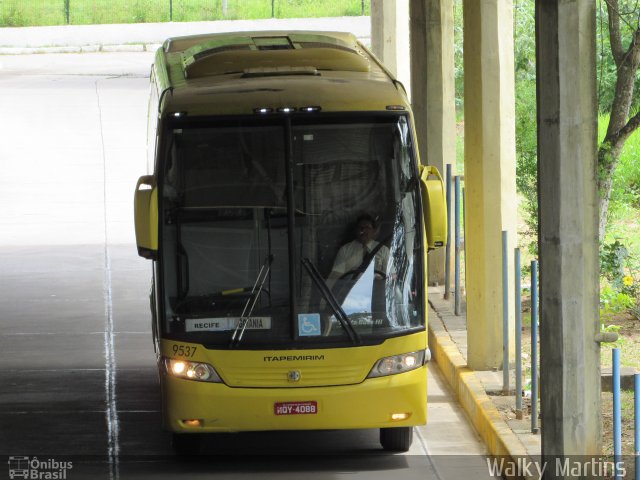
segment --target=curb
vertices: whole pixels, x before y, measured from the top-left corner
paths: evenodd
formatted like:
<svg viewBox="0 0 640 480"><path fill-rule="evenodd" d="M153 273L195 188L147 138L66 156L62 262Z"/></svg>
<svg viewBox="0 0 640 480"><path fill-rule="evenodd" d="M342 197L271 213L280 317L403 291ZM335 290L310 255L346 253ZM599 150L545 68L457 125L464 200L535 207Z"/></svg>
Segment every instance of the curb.
<svg viewBox="0 0 640 480"><path fill-rule="evenodd" d="M151 43L153 44L133 44L111 45L102 45L64 46L42 47L0 47L0 55L17 55L40 54L65 53L94 53L103 52L107 53L124 52L152 52L161 47L161 44Z"/></svg>
<svg viewBox="0 0 640 480"><path fill-rule="evenodd" d="M524 445L503 419L473 371L467 367L467 363L452 340L441 322L440 314L430 301L430 306L438 316L438 320L429 322L429 346L433 357L456 396L459 402L489 450L490 455L498 457L508 457L515 464L521 459L530 457ZM538 477L526 475L522 477L518 476L509 478L523 478L532 480Z"/></svg>

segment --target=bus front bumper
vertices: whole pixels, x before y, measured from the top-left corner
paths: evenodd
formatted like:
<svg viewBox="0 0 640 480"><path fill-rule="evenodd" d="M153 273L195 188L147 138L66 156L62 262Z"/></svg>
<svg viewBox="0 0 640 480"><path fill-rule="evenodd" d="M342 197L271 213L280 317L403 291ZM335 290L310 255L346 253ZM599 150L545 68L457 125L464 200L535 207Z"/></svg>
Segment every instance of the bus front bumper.
<svg viewBox="0 0 640 480"><path fill-rule="evenodd" d="M415 370L400 374L368 379L356 385L297 388L232 388L220 383L199 382L177 378L166 374L162 376L164 428L175 433L237 432L242 431L383 428L422 425L426 423L426 365ZM292 405L302 405L298 413L284 413Z"/></svg>

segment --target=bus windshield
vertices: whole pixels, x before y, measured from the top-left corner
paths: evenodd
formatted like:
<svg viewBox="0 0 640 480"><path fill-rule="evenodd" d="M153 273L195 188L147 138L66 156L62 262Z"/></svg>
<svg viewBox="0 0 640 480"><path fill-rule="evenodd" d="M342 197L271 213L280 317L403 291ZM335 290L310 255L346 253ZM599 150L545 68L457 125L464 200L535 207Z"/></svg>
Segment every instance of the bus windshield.
<svg viewBox="0 0 640 480"><path fill-rule="evenodd" d="M328 116L301 116L188 123L169 129L164 156L160 156L160 253L157 278L163 298L161 308L163 336L217 348L310 348L325 345L343 346L378 343L389 337L424 329L422 236L419 219L419 186L415 153L406 115Z"/></svg>

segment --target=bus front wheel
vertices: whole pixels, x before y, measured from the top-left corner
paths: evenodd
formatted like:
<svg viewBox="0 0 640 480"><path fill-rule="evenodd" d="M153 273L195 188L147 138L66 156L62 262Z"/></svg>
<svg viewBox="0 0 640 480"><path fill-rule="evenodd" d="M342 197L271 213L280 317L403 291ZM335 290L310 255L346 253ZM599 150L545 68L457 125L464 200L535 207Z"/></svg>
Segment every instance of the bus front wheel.
<svg viewBox="0 0 640 480"><path fill-rule="evenodd" d="M173 433L172 438L172 447L177 456L187 456L198 455L200 451L201 439L201 435L197 434L183 434Z"/></svg>
<svg viewBox="0 0 640 480"><path fill-rule="evenodd" d="M412 443L413 437L413 427L398 427L394 428L380 428L380 442L384 450L398 452L404 452L408 451Z"/></svg>

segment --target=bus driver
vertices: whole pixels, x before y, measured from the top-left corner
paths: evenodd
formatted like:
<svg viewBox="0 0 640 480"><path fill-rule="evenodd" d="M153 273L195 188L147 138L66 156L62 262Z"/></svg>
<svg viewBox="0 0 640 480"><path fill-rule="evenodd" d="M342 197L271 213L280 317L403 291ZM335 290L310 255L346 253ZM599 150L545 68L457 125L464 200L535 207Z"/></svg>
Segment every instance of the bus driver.
<svg viewBox="0 0 640 480"><path fill-rule="evenodd" d="M331 271L328 278L334 283L336 279L344 278L346 274L353 273L355 279L365 271L371 260L371 256L375 255L374 271L376 279L382 279L386 275L389 256L389 248L373 239L378 235L378 225L375 219L371 215L363 214L356 219L355 239L341 247L337 254Z"/></svg>

